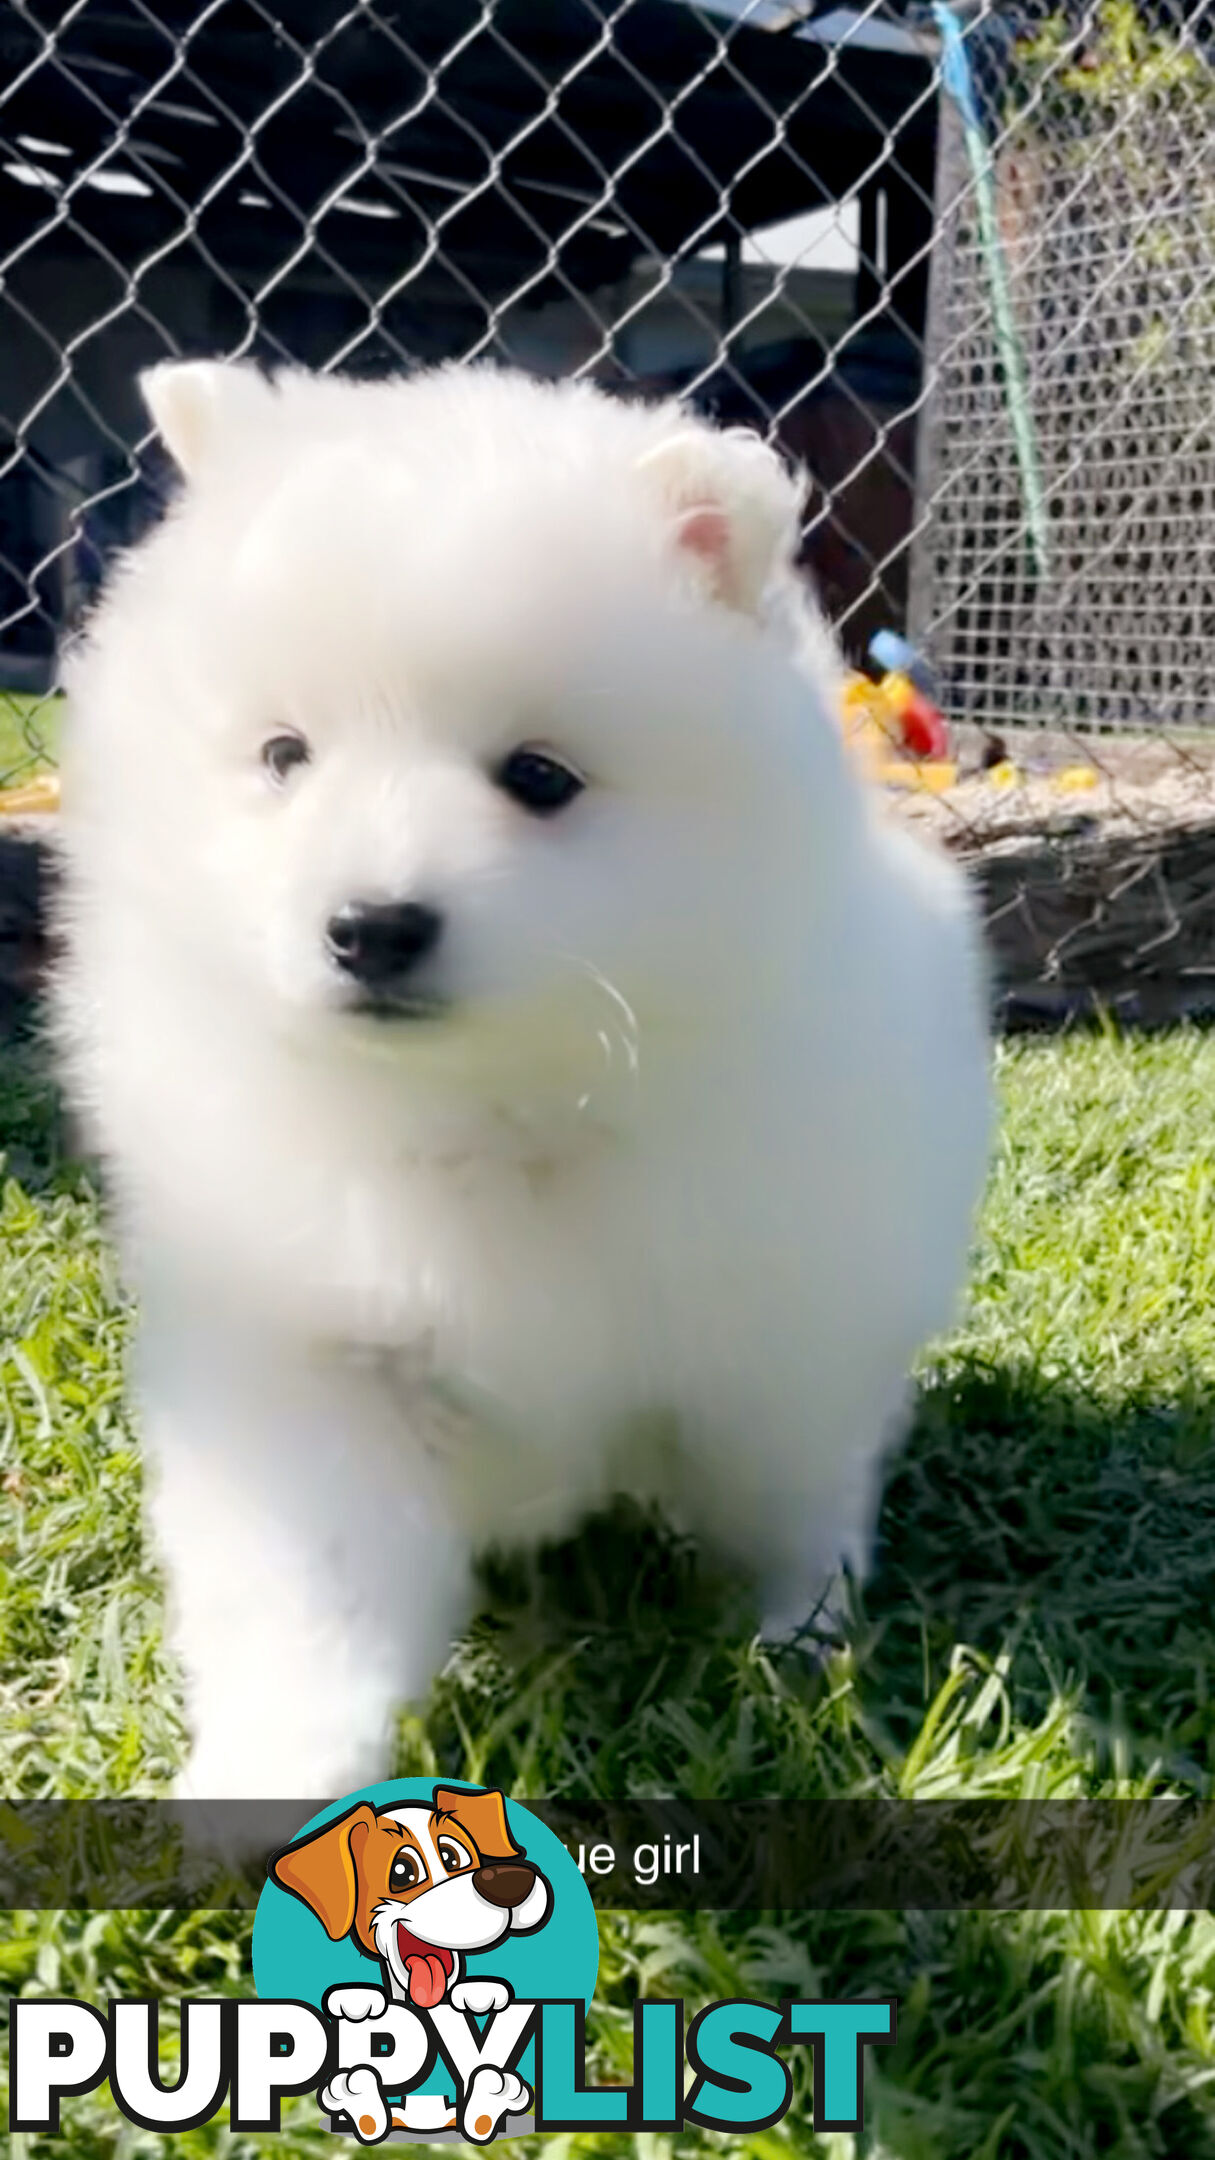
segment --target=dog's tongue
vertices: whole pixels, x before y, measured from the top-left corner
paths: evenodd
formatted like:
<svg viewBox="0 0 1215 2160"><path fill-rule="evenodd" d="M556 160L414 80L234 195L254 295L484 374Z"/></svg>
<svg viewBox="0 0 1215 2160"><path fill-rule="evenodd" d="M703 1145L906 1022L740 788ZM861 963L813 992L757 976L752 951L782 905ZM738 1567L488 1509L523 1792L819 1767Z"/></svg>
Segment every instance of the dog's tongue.
<svg viewBox="0 0 1215 2160"><path fill-rule="evenodd" d="M409 1981L410 1998L422 2008L434 2007L442 2000L446 1977L445 1970L438 1956L415 1953L405 1960Z"/></svg>
<svg viewBox="0 0 1215 2160"><path fill-rule="evenodd" d="M442 2001L448 1977L454 1968L454 1960L447 1948L425 1945L402 1924L398 1922L398 1945L408 1978L410 1999L422 2008L431 2008Z"/></svg>

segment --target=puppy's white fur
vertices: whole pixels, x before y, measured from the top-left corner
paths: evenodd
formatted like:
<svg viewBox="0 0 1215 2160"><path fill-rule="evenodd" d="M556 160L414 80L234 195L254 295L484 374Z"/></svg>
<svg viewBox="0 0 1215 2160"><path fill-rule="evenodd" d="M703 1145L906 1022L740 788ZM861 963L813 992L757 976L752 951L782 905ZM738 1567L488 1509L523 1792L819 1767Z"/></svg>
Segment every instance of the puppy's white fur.
<svg viewBox="0 0 1215 2160"><path fill-rule="evenodd" d="M153 375L148 402L188 481L170 516L118 572L69 673L72 722L64 769L65 874L56 1022L74 1095L108 1164L126 1260L144 1307L139 1362L155 1529L169 1570L196 1742L189 1787L200 1795L346 1792L383 1767L391 1705L425 1689L465 1610L472 1549L563 1530L623 1478L657 1475L647 1418L678 1432L672 1501L692 1525L763 1574L772 1610L803 1617L842 1557L864 1559L879 1453L899 1418L912 1353L951 1314L985 1155L988 1110L981 971L970 908L956 872L878 819L841 752L835 648L790 568L797 490L772 456L669 407L643 407L486 369L374 385L194 364ZM444 935L424 969L442 1014L387 1024L351 1014L323 941L326 922L344 902L405 898L443 910ZM531 818L493 784L493 767L520 742L546 742L587 777L585 793L554 819ZM259 752L284 727L306 735L313 759L274 787Z"/></svg>

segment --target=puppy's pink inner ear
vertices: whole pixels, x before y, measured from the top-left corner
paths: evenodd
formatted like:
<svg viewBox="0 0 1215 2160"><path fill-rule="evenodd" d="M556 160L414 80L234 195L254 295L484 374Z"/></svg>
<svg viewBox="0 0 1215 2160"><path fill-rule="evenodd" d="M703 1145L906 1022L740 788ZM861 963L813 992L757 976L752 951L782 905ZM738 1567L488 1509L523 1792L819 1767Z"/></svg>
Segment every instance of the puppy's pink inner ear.
<svg viewBox="0 0 1215 2160"><path fill-rule="evenodd" d="M675 530L676 543L680 550L697 558L710 572L714 585L719 591L728 584L730 568L730 527L726 512L714 503L702 503L689 508L679 517Z"/></svg>

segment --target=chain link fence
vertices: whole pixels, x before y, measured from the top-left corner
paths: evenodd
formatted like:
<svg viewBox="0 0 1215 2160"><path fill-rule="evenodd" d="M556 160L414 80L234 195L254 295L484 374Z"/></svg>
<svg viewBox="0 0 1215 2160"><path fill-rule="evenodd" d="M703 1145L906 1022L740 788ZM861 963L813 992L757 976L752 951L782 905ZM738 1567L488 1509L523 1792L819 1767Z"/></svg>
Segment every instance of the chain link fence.
<svg viewBox="0 0 1215 2160"><path fill-rule="evenodd" d="M1006 10L971 33L968 57L991 183L980 180L962 94L943 130L940 193L946 198L935 267L934 369L921 446L926 535L922 633L939 659L951 708L976 721L1122 730L1207 728L1215 718L1210 666L1215 647L1215 416L1212 332L1215 327L1215 92L1206 6L1177 3L1151 11L1126 0L1108 0L1073 17L1035 5L1011 26Z"/></svg>
<svg viewBox="0 0 1215 2160"><path fill-rule="evenodd" d="M625 395L673 393L777 440L809 473L804 559L855 666L879 629L910 632L953 729L953 773L890 775L893 805L970 860L983 887L1009 1016L1053 1017L1101 998L1143 1018L1203 1008L1215 983L1215 696L1215 354L1215 0L1025 0L1019 5L806 0L53 0L13 0L0 14L0 785L19 809L56 752L55 652L96 591L108 559L158 514L169 480L134 390L137 370L165 356L228 353L362 372L489 356L548 374L585 373Z"/></svg>

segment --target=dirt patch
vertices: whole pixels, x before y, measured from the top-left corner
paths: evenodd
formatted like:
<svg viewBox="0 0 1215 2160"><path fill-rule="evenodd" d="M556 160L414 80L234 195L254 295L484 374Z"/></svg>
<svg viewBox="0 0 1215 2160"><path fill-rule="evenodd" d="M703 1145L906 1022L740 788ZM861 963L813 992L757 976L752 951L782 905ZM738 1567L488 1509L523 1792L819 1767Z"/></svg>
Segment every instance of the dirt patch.
<svg viewBox="0 0 1215 2160"><path fill-rule="evenodd" d="M955 739L961 776L955 786L939 796L918 792L897 795L898 814L964 856L1035 838L1154 835L1215 823L1215 741L1128 737L1083 737L1009 730L1002 737L1010 763L1022 777L1011 784L979 766L985 739L974 730L956 730ZM1085 787L1069 784L1068 774L1092 771L1095 784Z"/></svg>

